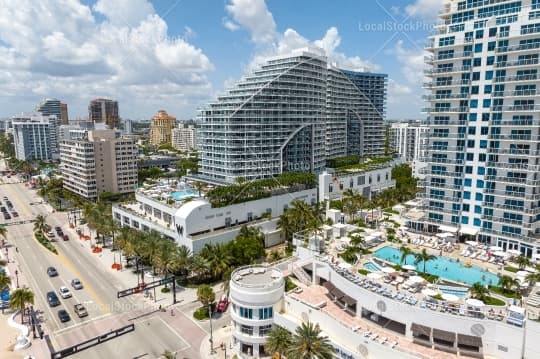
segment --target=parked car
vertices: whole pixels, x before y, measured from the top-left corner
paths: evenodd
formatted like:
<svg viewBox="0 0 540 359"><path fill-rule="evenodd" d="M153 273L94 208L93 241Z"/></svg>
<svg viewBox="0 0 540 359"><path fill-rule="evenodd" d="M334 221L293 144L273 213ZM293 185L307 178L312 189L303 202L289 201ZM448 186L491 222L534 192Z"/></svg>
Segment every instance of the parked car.
<svg viewBox="0 0 540 359"><path fill-rule="evenodd" d="M57 270L53 267L48 267L47 269L47 273L49 276L50 277L58 276L58 274Z"/></svg>
<svg viewBox="0 0 540 359"><path fill-rule="evenodd" d="M69 313L66 310L62 309L58 311L58 316L60 320L62 323L67 322L71 320Z"/></svg>
<svg viewBox="0 0 540 359"><path fill-rule="evenodd" d="M85 307L81 304L75 304L74 306L74 310L76 314L77 314L79 318L83 317L88 316L88 313Z"/></svg>
<svg viewBox="0 0 540 359"><path fill-rule="evenodd" d="M83 289L83 285L81 281L79 279L75 278L71 280L71 284L74 289L78 290Z"/></svg>
<svg viewBox="0 0 540 359"><path fill-rule="evenodd" d="M64 241L68 241L69 240L69 236L68 235L64 233L62 236L62 238Z"/></svg>
<svg viewBox="0 0 540 359"><path fill-rule="evenodd" d="M62 298L64 298L64 299L72 297L72 295L69 289L65 286L62 286L59 288L59 292Z"/></svg>
<svg viewBox="0 0 540 359"><path fill-rule="evenodd" d="M18 217L19 216L18 212L14 211L12 213L13 218L14 217Z"/></svg>
<svg viewBox="0 0 540 359"><path fill-rule="evenodd" d="M223 294L221 298L216 307L216 311L220 313L224 312L227 310L228 304L228 299L226 294Z"/></svg>
<svg viewBox="0 0 540 359"><path fill-rule="evenodd" d="M11 215L7 212L3 212L4 219L7 220L11 219Z"/></svg>
<svg viewBox="0 0 540 359"><path fill-rule="evenodd" d="M51 291L47 293L47 301L50 306L53 307L60 305L60 302L58 297L54 291Z"/></svg>

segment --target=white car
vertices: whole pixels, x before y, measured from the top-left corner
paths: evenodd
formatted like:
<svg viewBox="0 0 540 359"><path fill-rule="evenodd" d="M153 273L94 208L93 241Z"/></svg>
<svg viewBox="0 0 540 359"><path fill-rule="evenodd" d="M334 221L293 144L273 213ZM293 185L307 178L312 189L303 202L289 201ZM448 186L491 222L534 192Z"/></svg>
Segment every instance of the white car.
<svg viewBox="0 0 540 359"><path fill-rule="evenodd" d="M61 286L59 290L59 292L62 298L64 298L64 299L72 297L72 294L69 289L65 286Z"/></svg>

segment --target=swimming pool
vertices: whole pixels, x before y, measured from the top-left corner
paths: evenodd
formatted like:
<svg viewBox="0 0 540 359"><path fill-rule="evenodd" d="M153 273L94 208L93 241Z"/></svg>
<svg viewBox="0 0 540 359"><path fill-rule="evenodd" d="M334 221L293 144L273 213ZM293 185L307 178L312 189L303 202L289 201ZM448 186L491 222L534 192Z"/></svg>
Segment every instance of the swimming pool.
<svg viewBox="0 0 540 359"><path fill-rule="evenodd" d="M457 296L458 297L462 298L467 297L469 292L468 289L464 288L454 288L447 286L439 286L439 290L443 293L448 294L452 294Z"/></svg>
<svg viewBox="0 0 540 359"><path fill-rule="evenodd" d="M499 280L497 275L488 272L479 267L475 266L466 267L462 262L458 262L446 257L440 256L435 260L426 263L426 272L452 281L465 283L469 285L479 282L485 285L497 285ZM383 259L400 265L401 252L396 248L390 246L386 246L374 252L375 257ZM414 255L408 255L404 264L409 264L414 265ZM423 271L423 263L418 263L418 271Z"/></svg>
<svg viewBox="0 0 540 359"><path fill-rule="evenodd" d="M172 192L169 197L177 201L180 201L186 198L191 197L198 196L198 193L195 191L191 189L184 189L186 190L182 190L174 192Z"/></svg>
<svg viewBox="0 0 540 359"><path fill-rule="evenodd" d="M377 272L381 270L379 266L372 262L368 262L363 265L364 268L372 272Z"/></svg>

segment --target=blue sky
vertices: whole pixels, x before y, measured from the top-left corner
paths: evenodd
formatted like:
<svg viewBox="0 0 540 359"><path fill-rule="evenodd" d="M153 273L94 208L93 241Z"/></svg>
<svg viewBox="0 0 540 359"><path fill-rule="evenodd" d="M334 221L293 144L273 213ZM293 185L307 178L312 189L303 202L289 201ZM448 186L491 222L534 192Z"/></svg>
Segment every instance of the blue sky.
<svg viewBox="0 0 540 359"><path fill-rule="evenodd" d="M345 0L332 2L316 0L227 0L223 1L207 0L67 0L62 6L56 0L6 0L5 11L0 12L0 116L5 117L30 110L42 97L55 97L68 102L71 118L85 116L87 103L92 97L109 97L119 99L121 116L136 119L148 119L159 109L165 109L180 119L192 118L198 108L263 60L266 56L286 52L294 47L310 44L323 47L331 60L346 68L362 68L389 74L388 118L421 118L421 88L424 51L423 47L441 0Z"/></svg>

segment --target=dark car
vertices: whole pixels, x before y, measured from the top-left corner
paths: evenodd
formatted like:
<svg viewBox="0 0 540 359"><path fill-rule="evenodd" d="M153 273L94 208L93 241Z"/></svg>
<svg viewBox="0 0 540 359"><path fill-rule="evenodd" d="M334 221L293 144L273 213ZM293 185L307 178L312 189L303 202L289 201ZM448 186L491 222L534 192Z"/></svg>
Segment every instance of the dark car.
<svg viewBox="0 0 540 359"><path fill-rule="evenodd" d="M9 208L13 208L13 204L8 200L6 202L7 207Z"/></svg>
<svg viewBox="0 0 540 359"><path fill-rule="evenodd" d="M50 277L58 276L58 274L57 270L53 267L48 267L47 269L47 273L49 276Z"/></svg>
<svg viewBox="0 0 540 359"><path fill-rule="evenodd" d="M11 215L9 213L5 212L3 212L4 218L4 219L8 220L11 219Z"/></svg>
<svg viewBox="0 0 540 359"><path fill-rule="evenodd" d="M69 236L67 234L63 234L62 237L64 241L68 241L69 240Z"/></svg>
<svg viewBox="0 0 540 359"><path fill-rule="evenodd" d="M58 311L58 316L60 320L62 323L67 322L71 320L69 313L66 310L62 309Z"/></svg>
<svg viewBox="0 0 540 359"><path fill-rule="evenodd" d="M2 206L1 208L0 206L0 211L3 212L7 212L7 211L6 207Z"/></svg>
<svg viewBox="0 0 540 359"><path fill-rule="evenodd" d="M14 217L18 217L19 216L18 212L14 211L13 213L12 211L12 216Z"/></svg>
<svg viewBox="0 0 540 359"><path fill-rule="evenodd" d="M53 307L60 305L60 302L58 297L54 291L51 291L47 293L47 301L50 306Z"/></svg>

